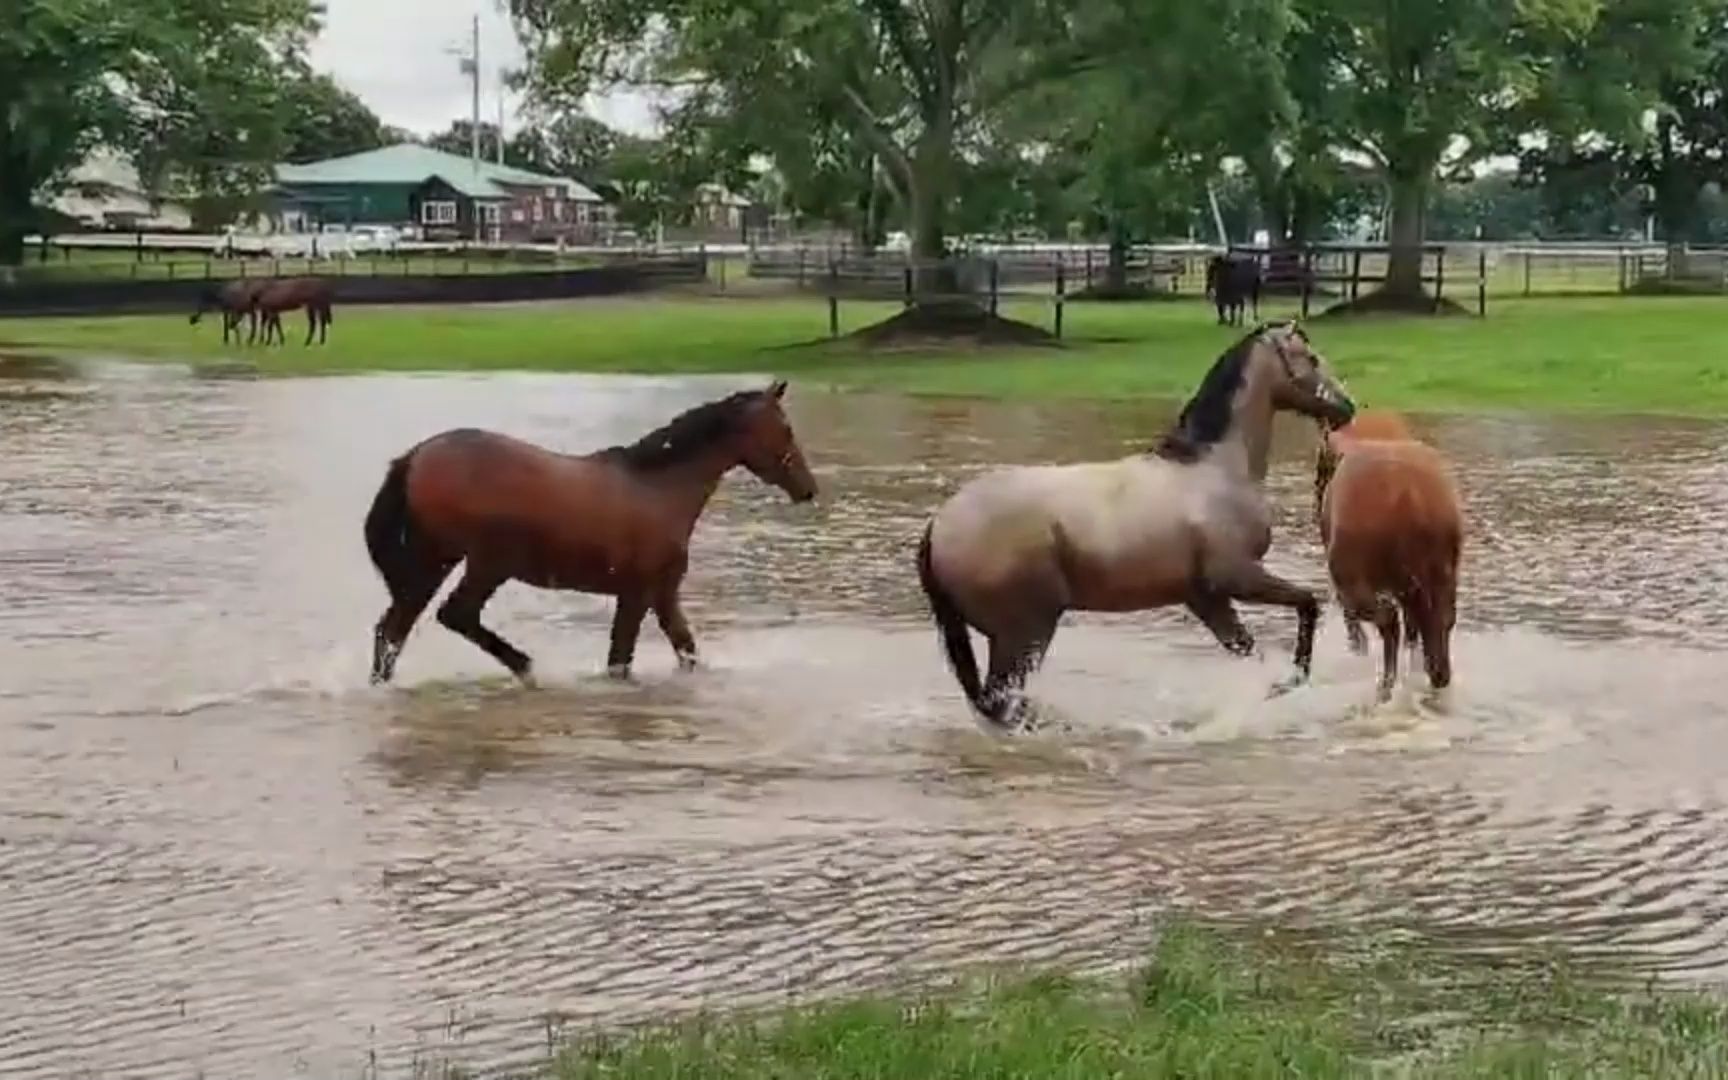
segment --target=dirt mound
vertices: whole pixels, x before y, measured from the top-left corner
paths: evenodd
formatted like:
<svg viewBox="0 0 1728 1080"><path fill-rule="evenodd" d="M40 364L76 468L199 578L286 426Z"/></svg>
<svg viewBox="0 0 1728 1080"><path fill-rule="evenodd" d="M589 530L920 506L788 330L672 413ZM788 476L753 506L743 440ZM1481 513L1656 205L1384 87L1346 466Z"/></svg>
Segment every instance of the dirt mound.
<svg viewBox="0 0 1728 1080"><path fill-rule="evenodd" d="M1470 316L1476 314L1448 298L1437 299L1425 293L1413 296L1406 294L1390 294L1383 291L1375 291L1356 300L1335 305L1316 315L1315 320L1377 315Z"/></svg>
<svg viewBox="0 0 1728 1080"><path fill-rule="evenodd" d="M962 302L934 302L914 305L887 319L853 332L845 339L871 349L900 349L950 346L958 344L982 346L1059 346L1059 339L1044 328L993 314L980 305Z"/></svg>

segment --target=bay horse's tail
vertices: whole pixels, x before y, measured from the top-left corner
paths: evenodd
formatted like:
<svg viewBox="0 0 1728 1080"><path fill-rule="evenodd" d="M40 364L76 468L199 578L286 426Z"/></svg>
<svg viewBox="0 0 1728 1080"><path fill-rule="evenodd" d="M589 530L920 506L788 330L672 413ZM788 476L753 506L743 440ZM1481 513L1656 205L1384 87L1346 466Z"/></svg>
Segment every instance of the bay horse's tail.
<svg viewBox="0 0 1728 1080"><path fill-rule="evenodd" d="M407 586L412 569L409 553L410 536L413 525L407 494L407 477L412 451L391 461L364 521L364 537L370 557L394 598Z"/></svg>
<svg viewBox="0 0 1728 1080"><path fill-rule="evenodd" d="M917 555L919 581L929 603L950 667L972 707L988 719L999 720L1003 709L1002 702L986 702L967 623L954 600L937 578L932 561L933 520L923 532Z"/></svg>

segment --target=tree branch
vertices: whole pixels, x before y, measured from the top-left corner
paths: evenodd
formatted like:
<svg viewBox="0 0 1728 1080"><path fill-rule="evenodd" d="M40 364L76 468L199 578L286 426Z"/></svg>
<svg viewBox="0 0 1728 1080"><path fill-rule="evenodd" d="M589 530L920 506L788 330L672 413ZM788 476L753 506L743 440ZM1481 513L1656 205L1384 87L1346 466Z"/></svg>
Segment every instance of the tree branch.
<svg viewBox="0 0 1728 1080"><path fill-rule="evenodd" d="M912 169L910 160L905 150L881 122L862 95L850 82L841 87L842 97L857 115L867 136L876 146L885 163L894 171L905 188L909 190L912 183Z"/></svg>
<svg viewBox="0 0 1728 1080"><path fill-rule="evenodd" d="M911 29L905 17L905 12L896 0L868 0L901 62L914 84L915 93L921 104L928 105L935 92L929 77L928 56L921 56L912 39Z"/></svg>

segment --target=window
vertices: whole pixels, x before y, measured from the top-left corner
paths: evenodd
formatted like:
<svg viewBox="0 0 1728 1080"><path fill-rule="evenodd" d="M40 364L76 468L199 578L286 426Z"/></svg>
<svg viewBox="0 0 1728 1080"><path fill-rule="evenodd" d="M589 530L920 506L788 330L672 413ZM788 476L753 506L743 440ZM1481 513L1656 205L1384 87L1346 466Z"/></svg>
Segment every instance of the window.
<svg viewBox="0 0 1728 1080"><path fill-rule="evenodd" d="M515 223L520 223L524 221L525 217L525 212L519 207L513 207L510 212L511 221Z"/></svg>
<svg viewBox="0 0 1728 1080"><path fill-rule="evenodd" d="M531 213L533 222L538 223L542 220L544 211L542 199L537 196L532 201L532 206Z"/></svg>
<svg viewBox="0 0 1728 1080"><path fill-rule="evenodd" d="M448 200L429 200L422 203L421 210L421 219L423 224L430 225L441 225L454 224L458 219L456 202Z"/></svg>
<svg viewBox="0 0 1728 1080"><path fill-rule="evenodd" d="M548 185L545 190L545 194L548 199L556 199L558 191L557 187L553 185Z"/></svg>

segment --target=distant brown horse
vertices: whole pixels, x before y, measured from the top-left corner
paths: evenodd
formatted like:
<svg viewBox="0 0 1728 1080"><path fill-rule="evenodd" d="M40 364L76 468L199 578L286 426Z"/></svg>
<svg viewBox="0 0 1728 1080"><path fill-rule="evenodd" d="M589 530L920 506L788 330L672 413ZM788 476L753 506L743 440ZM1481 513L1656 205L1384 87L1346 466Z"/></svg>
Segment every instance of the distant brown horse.
<svg viewBox="0 0 1728 1080"><path fill-rule="evenodd" d="M463 577L436 613L441 624L468 639L527 683L531 659L480 623L481 610L498 588L512 578L537 587L616 596L607 670L627 678L642 620L651 609L684 669L696 664L696 644L678 599L694 525L724 475L739 465L800 503L814 498L818 489L781 406L787 383L780 380L764 391L742 391L692 409L634 443L579 456L561 454L496 433L464 428L432 436L392 461L364 523L366 546L392 597L376 626L372 681L389 681L406 636L453 567L466 559Z"/></svg>
<svg viewBox="0 0 1728 1080"><path fill-rule="evenodd" d="M256 291L253 302L265 325L264 344L269 345L273 333L279 342L285 345L285 336L281 324L281 313L305 306L308 317L308 334L304 345L310 345L315 334L322 345L327 339L327 331L332 319L333 285L326 279L318 276L270 280Z"/></svg>
<svg viewBox="0 0 1728 1080"><path fill-rule="evenodd" d="M1450 635L1455 625L1457 580L1463 540L1463 519L1457 490L1445 459L1428 445L1415 439L1399 414L1379 411L1360 414L1351 424L1323 435L1316 469L1316 513L1330 573L1344 617L1352 651L1363 654L1368 647L1360 622L1373 622L1382 638L1383 654L1378 691L1380 701L1388 700L1396 683L1401 627L1413 651L1420 644L1431 686L1438 691L1451 683Z"/></svg>
<svg viewBox="0 0 1728 1080"><path fill-rule="evenodd" d="M266 282L259 279L238 279L217 287L207 287L200 293L195 310L190 318L191 325L197 325L206 311L219 310L223 317L223 343L227 344L231 331L237 340L240 318L248 318L250 327L249 344L257 338L258 314L255 305L255 294Z"/></svg>
<svg viewBox="0 0 1728 1080"><path fill-rule="evenodd" d="M1295 680L1282 683L1281 690L1307 677L1320 602L1312 591L1273 575L1261 562L1271 543L1271 515L1264 492L1274 415L1285 409L1337 426L1350 420L1354 407L1298 324L1278 323L1255 328L1216 360L1170 431L1149 451L1110 461L1003 468L970 480L935 511L917 552L918 572L950 664L976 715L998 730L1023 727L1024 680L1041 662L1064 613L1070 611L1137 611L1184 604L1231 654L1250 656L1255 641L1236 613L1235 601L1285 607L1296 612ZM988 674L981 681L969 634L974 627L990 641Z"/></svg>

